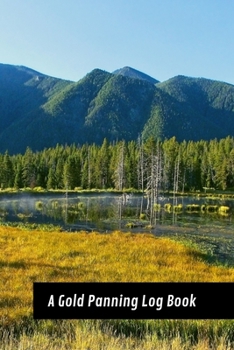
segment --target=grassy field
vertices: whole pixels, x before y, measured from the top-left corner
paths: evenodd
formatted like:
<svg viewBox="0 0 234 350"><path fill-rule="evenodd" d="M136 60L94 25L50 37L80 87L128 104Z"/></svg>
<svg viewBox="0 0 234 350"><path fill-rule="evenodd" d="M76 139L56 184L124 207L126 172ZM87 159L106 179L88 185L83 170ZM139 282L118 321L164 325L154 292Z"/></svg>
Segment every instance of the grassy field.
<svg viewBox="0 0 234 350"><path fill-rule="evenodd" d="M174 282L182 281L195 282L234 281L234 268L227 267L208 263L209 257L195 246L174 241L168 238L158 238L149 234L137 234L117 232L110 234L88 233L65 233L54 231L29 230L2 226L0 230L0 338L0 349L83 349L87 350L102 349L228 349L234 348L234 322L226 320L187 321L177 320L76 320L69 321L59 320L33 320L32 313L32 287L34 281L55 282L96 282L100 281L109 282Z"/></svg>

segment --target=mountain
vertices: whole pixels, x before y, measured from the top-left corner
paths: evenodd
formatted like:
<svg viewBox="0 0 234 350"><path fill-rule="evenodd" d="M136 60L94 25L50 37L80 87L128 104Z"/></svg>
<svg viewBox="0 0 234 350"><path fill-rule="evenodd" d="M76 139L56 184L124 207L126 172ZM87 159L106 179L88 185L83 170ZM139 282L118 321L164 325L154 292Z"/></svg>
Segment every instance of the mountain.
<svg viewBox="0 0 234 350"><path fill-rule="evenodd" d="M168 117L168 123L164 125L164 132L161 134L171 136L174 127L178 140L188 139L196 141L203 139L207 140L215 138L222 138L228 135L234 135L234 86L230 84L202 78L194 78L182 76L177 76L165 82L157 84L156 86L172 98L172 104L163 103L164 107L163 116L164 123Z"/></svg>
<svg viewBox="0 0 234 350"><path fill-rule="evenodd" d="M0 64L0 152L7 150L11 153L23 153L28 146L34 151L49 147L54 147L57 143L64 144L102 143L104 138L113 141L124 139L127 141L136 139L141 133L144 139L150 136L162 139L174 136L180 141L219 138L229 135L234 136L234 85L202 78L194 78L182 76L174 77L164 82L159 82L145 74L129 67L125 67L112 73L96 69L77 82L68 81L51 77L25 67Z"/></svg>
<svg viewBox="0 0 234 350"><path fill-rule="evenodd" d="M147 81L152 84L155 84L159 82L159 81L148 75L144 73L130 67L127 66L120 69L114 71L113 74L121 75L124 76L132 78L139 79Z"/></svg>
<svg viewBox="0 0 234 350"><path fill-rule="evenodd" d="M6 65L0 64L0 131L1 129L0 141L9 127L14 129L14 125L18 123L21 124L24 119L32 117L39 112L40 108L48 99L71 83L60 79L49 77L26 67ZM2 150L8 146L1 143L0 149Z"/></svg>

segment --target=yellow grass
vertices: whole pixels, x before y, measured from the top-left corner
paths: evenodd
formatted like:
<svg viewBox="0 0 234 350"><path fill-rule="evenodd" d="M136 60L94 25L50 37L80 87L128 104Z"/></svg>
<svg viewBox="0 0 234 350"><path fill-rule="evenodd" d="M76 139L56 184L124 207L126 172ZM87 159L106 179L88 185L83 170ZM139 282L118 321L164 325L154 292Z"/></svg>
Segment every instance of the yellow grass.
<svg viewBox="0 0 234 350"><path fill-rule="evenodd" d="M220 281L225 282L234 281L234 269L225 267L208 265L203 259L202 254L197 250L166 238L158 238L149 234L137 234L117 232L110 234L88 233L84 232L76 233L47 232L39 231L28 231L17 228L7 227L0 227L0 326L5 327L32 315L32 304L33 282L96 282L100 281L109 282L152 282L175 281L199 282ZM22 329L20 340L7 335L4 349L61 349L65 347L71 349L190 349L191 345L184 343L180 337L162 341L149 334L141 340L133 337L116 337L110 330L103 333L100 329L93 329L86 330L80 326L78 320L74 341L58 339L52 340L43 333L37 330L32 337L24 334ZM192 349L209 349L208 339L201 339ZM217 349L226 349L224 340L220 338L220 343L215 345ZM46 321L44 327L49 327ZM105 347L100 345L105 342Z"/></svg>
<svg viewBox="0 0 234 350"><path fill-rule="evenodd" d="M86 233L70 233L29 231L8 227L0 227L0 288L1 292L0 307L1 314L9 318L32 314L32 289L34 281L52 282L95 282L102 281L125 282L190 281L202 282L207 281L234 281L234 269L208 265L203 261L199 252L180 243L164 238L160 238L147 234L136 234L116 232L112 234Z"/></svg>

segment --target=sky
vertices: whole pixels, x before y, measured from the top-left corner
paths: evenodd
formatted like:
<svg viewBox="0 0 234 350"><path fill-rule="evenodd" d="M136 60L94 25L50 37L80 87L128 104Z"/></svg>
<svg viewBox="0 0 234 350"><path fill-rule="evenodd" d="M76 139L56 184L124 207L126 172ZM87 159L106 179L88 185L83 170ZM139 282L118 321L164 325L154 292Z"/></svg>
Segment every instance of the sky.
<svg viewBox="0 0 234 350"><path fill-rule="evenodd" d="M26 66L40 72L51 76L74 81L78 81L95 68L99 68L110 72L128 65L147 74L160 81L164 81L177 75L183 75L193 77L202 77L234 84L234 0L65 0L0 0L0 63Z"/></svg>

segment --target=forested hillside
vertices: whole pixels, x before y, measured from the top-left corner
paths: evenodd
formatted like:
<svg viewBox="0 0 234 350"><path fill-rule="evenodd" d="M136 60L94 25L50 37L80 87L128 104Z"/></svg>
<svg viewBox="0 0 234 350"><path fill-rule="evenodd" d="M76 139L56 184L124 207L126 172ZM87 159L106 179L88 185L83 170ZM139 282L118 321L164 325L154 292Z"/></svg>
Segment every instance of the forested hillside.
<svg viewBox="0 0 234 350"><path fill-rule="evenodd" d="M234 137L234 85L201 78L193 78L178 76L161 83L146 74L129 67L125 67L112 73L96 69L77 82L65 81L61 79L50 77L25 67L0 64L0 151L4 153L7 149L10 154L24 153L28 146L34 151L38 151L58 145L82 145L86 143L94 143L100 146L105 138L110 142L123 140L126 142L136 140L140 135L145 140L152 136L155 140L163 140L175 136L178 141L189 140L198 141L224 138L229 135Z"/></svg>
<svg viewBox="0 0 234 350"><path fill-rule="evenodd" d="M0 179L1 189L12 187L17 189L26 187L33 188L40 186L46 189L73 189L77 188L88 189L105 189L110 188L118 190L133 188L139 190L152 190L151 186L155 186L162 191L172 190L176 191L200 190L204 187L212 187L223 190L234 187L234 138L228 137L219 141L215 140L207 141L184 141L179 143L174 137L168 140L155 142L152 138L143 143L141 139L137 141L110 143L105 139L100 146L94 144L90 145L86 144L79 147L58 145L54 148L45 149L40 152L33 152L29 147L23 155L10 156L7 152L0 155Z"/></svg>

